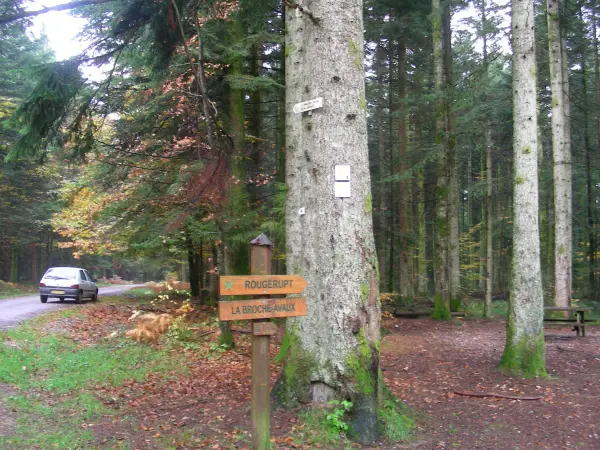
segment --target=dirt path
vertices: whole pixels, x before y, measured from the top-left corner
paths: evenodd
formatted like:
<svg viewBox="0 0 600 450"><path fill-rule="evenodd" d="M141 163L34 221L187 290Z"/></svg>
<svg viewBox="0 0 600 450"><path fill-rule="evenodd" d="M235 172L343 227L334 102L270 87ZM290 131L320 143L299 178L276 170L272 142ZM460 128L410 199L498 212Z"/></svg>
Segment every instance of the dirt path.
<svg viewBox="0 0 600 450"><path fill-rule="evenodd" d="M546 330L547 368L551 376L546 379L521 380L505 376L496 369L504 347L505 323L500 321L466 321L461 325L435 322L428 319L390 321L385 325L393 331L384 341L382 365L388 386L410 407L425 414L418 424L416 439L408 448L429 449L440 448L487 449L563 449L567 448L600 449L600 328L589 327L587 338L576 338L568 326ZM540 401L518 401L494 398L476 398L456 395L455 391L491 392L515 396L543 396Z"/></svg>
<svg viewBox="0 0 600 450"><path fill-rule="evenodd" d="M41 303L38 295L0 300L0 330L11 328L17 326L20 322L48 312L74 306L74 301L66 301L62 304L57 300L50 300L45 304ZM119 293L141 285L123 285L119 286L104 287L99 289L99 296L114 295Z"/></svg>

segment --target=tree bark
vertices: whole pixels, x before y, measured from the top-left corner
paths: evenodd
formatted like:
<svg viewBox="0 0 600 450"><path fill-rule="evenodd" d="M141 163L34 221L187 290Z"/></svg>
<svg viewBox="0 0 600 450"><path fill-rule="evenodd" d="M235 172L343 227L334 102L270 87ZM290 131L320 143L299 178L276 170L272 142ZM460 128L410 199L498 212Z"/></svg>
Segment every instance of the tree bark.
<svg viewBox="0 0 600 450"><path fill-rule="evenodd" d="M394 67L392 55L394 54L394 41L390 39L388 51L389 52L388 81L388 137L389 143L388 147L389 175L395 175L395 167L396 169L394 150L394 126L393 115L395 106L394 101L393 88L394 84L393 67ZM396 267L395 263L396 259L396 246L397 242L392 233L389 240L388 263L385 268L388 292L395 292L396 280ZM388 190L389 197L387 203L389 210L387 216L387 230L395 230L397 206L395 191L395 184L392 184ZM390 17L394 18L392 10L390 11Z"/></svg>
<svg viewBox="0 0 600 450"><path fill-rule="evenodd" d="M186 239L187 252L189 272L189 278L191 295L193 299L197 299L199 295L199 286L198 273L196 253L194 244L188 233Z"/></svg>
<svg viewBox="0 0 600 450"><path fill-rule="evenodd" d="M207 278L208 300L208 304L212 306L217 305L218 297L218 277L216 273L216 263L218 263L218 252L216 246L213 245L211 249L211 256L207 260Z"/></svg>
<svg viewBox="0 0 600 450"><path fill-rule="evenodd" d="M282 404L291 405L301 402L327 403L331 399L352 399L352 426L359 442L370 443L376 439L378 426L380 314L378 298L378 267L372 228L372 208L367 141L365 88L364 83L362 2L338 2L314 0L309 15L296 8L286 8L286 66L287 142L288 146L286 171L289 190L286 209L287 261L288 272L301 274L309 283L305 293L309 307L307 317L288 319L285 340L289 343L286 362L274 393ZM337 164L350 165L351 198L334 198L334 171ZM293 113L293 105L318 97L324 98L324 106L309 113ZM298 214L299 208L305 208L305 215Z"/></svg>
<svg viewBox="0 0 600 450"><path fill-rule="evenodd" d="M556 306L569 306L571 298L572 260L572 195L570 131L568 87L568 75L566 63L566 50L564 46L564 36L561 30L559 4L558 0L547 0L547 11L550 81L551 89L553 169L554 203L554 234L555 238L554 253L554 297L553 301Z"/></svg>
<svg viewBox="0 0 600 450"><path fill-rule="evenodd" d="M486 230L485 234L486 240L486 287L484 305L484 317L488 318L491 317L492 305L493 279L493 190L492 157L492 149L493 149L491 124L489 118L486 122L486 185L485 218Z"/></svg>
<svg viewBox="0 0 600 450"><path fill-rule="evenodd" d="M450 306L452 311L457 311L460 305L461 293L460 283L459 214L459 176L456 149L456 136L454 126L454 116L452 100L454 89L452 63L451 32L451 15L450 4L446 3L443 7L442 17L444 73L445 113L445 141L447 157L448 177L448 209L447 213L448 233L448 283Z"/></svg>
<svg viewBox="0 0 600 450"><path fill-rule="evenodd" d="M409 240L410 228L411 207L410 203L411 189L411 179L404 179L399 183L398 216L399 250L399 292L403 300L414 297L414 290L412 276L412 264L410 238ZM398 48L398 95L399 99L398 110L398 144L399 172L401 176L405 176L409 168L408 142L407 133L405 105L406 89L406 76L405 71L406 49L403 36L401 36Z"/></svg>
<svg viewBox="0 0 600 450"><path fill-rule="evenodd" d="M198 304L201 305L205 304L205 288L204 277L205 271L203 253L203 243L201 240L197 248L196 257L196 265L198 281L199 293L198 300Z"/></svg>
<svg viewBox="0 0 600 450"><path fill-rule="evenodd" d="M277 138L278 142L277 151L277 173L276 180L281 183L285 183L286 150L285 129L285 120L286 115L285 110L285 93L282 93L279 98L277 113ZM280 45L282 46L280 57L281 64L280 79L281 85L285 84L285 75L286 71L285 56L285 42ZM282 23L283 29L285 29L286 17L286 13L285 8L282 8Z"/></svg>
<svg viewBox="0 0 600 450"><path fill-rule="evenodd" d="M596 150L596 154L600 154L600 55L599 57L600 47L598 37L596 8L599 6L597 6L592 8L592 24L593 38L594 60L594 73L595 95L596 129L597 143ZM590 240L591 252L594 256L596 249L595 245L597 241L595 230L595 226L593 226L591 232L593 239L593 244ZM592 264L593 287L597 285L597 278L595 274L596 269L595 262L590 264ZM594 288L593 295L593 299L598 301L599 295L598 290Z"/></svg>
<svg viewBox="0 0 600 450"><path fill-rule="evenodd" d="M493 211L492 203L493 199L492 156L493 147L492 134L492 127L491 120L489 116L489 109L486 109L485 133L485 142L486 154L485 165L486 171L485 175L486 181L485 216L486 231L485 229L486 243L486 286L483 317L487 318L491 317L492 305L493 279ZM489 81L489 66L487 46L487 33L485 32L487 20L485 0L482 0L482 12L481 16L483 33L483 61L486 73L486 88ZM486 93L485 98L485 103L488 104L488 98Z"/></svg>
<svg viewBox="0 0 600 450"><path fill-rule="evenodd" d="M545 346L543 332L543 296L541 275L538 212L538 192L536 72L534 18L533 2L529 0L512 0L513 72L513 112L514 134L513 139L514 171L513 240L510 295L507 320L506 343L500 366L510 372L532 376L545 375Z"/></svg>
<svg viewBox="0 0 600 450"><path fill-rule="evenodd" d="M416 188L413 192L413 199L415 214L415 219L413 222L417 245L415 257L416 289L418 296L428 295L429 288L427 268L426 210L425 176L425 172L424 168L419 168L417 173ZM423 148L424 144L421 116L419 113L415 120L415 130L416 148Z"/></svg>
<svg viewBox="0 0 600 450"><path fill-rule="evenodd" d="M222 224L218 224L222 241L215 246L217 251L216 253L217 261L216 263L218 270L214 281L215 285L216 300L217 306L220 301L219 278L221 274L228 275L232 274L231 266L232 266L231 260L228 254L228 250L225 248L223 236L224 234L222 230ZM219 337L219 345L225 348L233 348L235 345L231 328L231 321L219 321L220 334Z"/></svg>
<svg viewBox="0 0 600 450"><path fill-rule="evenodd" d="M11 248L10 270L9 279L10 283L18 283L19 275L18 266L19 254L19 250L16 244L12 243Z"/></svg>
<svg viewBox="0 0 600 450"><path fill-rule="evenodd" d="M37 283L39 281L38 266L38 264L39 266L37 254L38 256L37 246L35 243L31 243L33 244L30 244L31 252L31 279L33 283Z"/></svg>
<svg viewBox="0 0 600 450"><path fill-rule="evenodd" d="M435 108L435 143L438 153L436 191L436 216L434 232L435 236L434 269L436 318L443 319L450 319L450 302L448 281L449 275L448 241L449 235L448 212L449 168L449 161L446 149L447 138L446 133L446 103L444 93L444 53L442 19L443 14L440 0L432 0L432 23L434 88L438 97Z"/></svg>
<svg viewBox="0 0 600 450"><path fill-rule="evenodd" d="M247 225L243 222L249 210L249 193L247 187L247 158L245 144L245 125L244 94L243 90L235 86L230 85L228 94L229 104L229 118L228 131L233 143L233 153L231 162L233 181L229 189L228 221L225 234L226 251L225 255L228 273L238 275L248 274L250 269L249 248L248 244L229 237L233 234L237 234L247 231ZM233 44L238 44L243 40L242 13L238 11L238 15L230 24L230 38ZM243 62L241 56L236 56L229 66L228 74L235 77L243 74Z"/></svg>
<svg viewBox="0 0 600 450"><path fill-rule="evenodd" d="M386 246L388 234L387 225L387 210L386 205L387 189L387 183L384 181L387 175L386 167L387 163L386 158L386 149L384 120L383 113L384 107L382 98L382 104L378 104L375 111L377 128L377 139L379 174L379 200L378 217L379 231L376 242L380 273L380 288L385 289L387 285L386 278ZM382 43L380 42L378 47L377 58L377 82L383 89L384 83L384 70L386 57Z"/></svg>

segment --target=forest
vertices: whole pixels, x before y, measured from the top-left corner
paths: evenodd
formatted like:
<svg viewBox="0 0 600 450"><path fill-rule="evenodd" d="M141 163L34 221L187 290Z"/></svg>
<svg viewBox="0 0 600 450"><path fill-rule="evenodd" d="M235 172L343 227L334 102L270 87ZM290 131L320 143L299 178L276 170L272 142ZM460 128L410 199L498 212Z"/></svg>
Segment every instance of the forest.
<svg viewBox="0 0 600 450"><path fill-rule="evenodd" d="M374 442L378 405L386 395L379 368L381 300L391 301L396 309L427 303L434 319L449 320L470 300L480 302L483 317L490 318L495 300L507 300L506 347L499 365L516 375L545 376L543 306L597 305L599 283L600 75L597 2L590 0L457 0L441 1L370 0L346 2L279 0L81 0L32 11L23 0L0 0L0 281L35 285L48 266L65 265L85 267L98 277L145 281L175 280L189 282L191 299L198 305L215 305L219 295L214 275L250 274L249 242L262 232L273 242L273 274L301 274L308 282L309 316L286 322L287 365L273 391L281 403L351 398L354 404L352 424L360 443ZM45 36L35 37L30 30L33 18L52 10L67 10L87 23L80 37L87 48L77 57L57 61ZM349 165L350 195L335 196L334 167ZM297 113L298 104L322 97L322 107ZM231 330L222 323L223 342L231 344ZM331 311L331 315L310 314L310 309Z"/></svg>

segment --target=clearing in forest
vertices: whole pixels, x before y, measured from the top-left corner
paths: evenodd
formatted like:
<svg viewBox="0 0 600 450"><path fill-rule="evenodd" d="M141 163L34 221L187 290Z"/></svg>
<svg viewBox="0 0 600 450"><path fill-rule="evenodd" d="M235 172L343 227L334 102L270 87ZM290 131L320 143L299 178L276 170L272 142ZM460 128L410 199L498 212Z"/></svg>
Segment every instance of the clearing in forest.
<svg viewBox="0 0 600 450"><path fill-rule="evenodd" d="M124 336L133 326L130 318L136 309L174 313L182 304L149 304L149 298L135 293L75 309L60 311L35 320L26 326L1 333L0 406L6 426L0 430L0 447L13 449L46 448L125 449L228 448L250 448L250 367L248 323L241 322L234 324L236 348L229 352L219 347L213 309L189 310L155 343L137 342ZM407 422L414 421L411 437L397 442L380 441L379 448L550 449L561 448L600 449L600 395L597 384L600 367L600 328L590 326L587 338L576 338L568 327L551 328L546 335L548 379L522 379L505 376L495 368L504 346L504 322L500 320L463 319L450 322L435 322L429 319L386 319L383 324L387 331L383 341L381 366L387 385L406 405ZM328 417L341 407L335 405L328 411L303 408L289 411L272 409L272 448L345 448L358 447L339 434L339 424ZM282 337L282 322L271 349L271 383L275 382L283 365L275 360ZM508 397L542 397L538 400L521 401L508 398L464 396L456 393L491 393Z"/></svg>

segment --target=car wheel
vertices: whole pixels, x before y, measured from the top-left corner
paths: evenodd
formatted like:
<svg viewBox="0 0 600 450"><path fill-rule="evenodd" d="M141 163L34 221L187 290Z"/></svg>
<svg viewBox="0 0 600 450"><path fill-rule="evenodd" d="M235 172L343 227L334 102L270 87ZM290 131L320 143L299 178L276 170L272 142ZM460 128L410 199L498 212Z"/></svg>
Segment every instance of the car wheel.
<svg viewBox="0 0 600 450"><path fill-rule="evenodd" d="M83 293L81 290L78 295L75 298L75 303L77 304L81 304L82 302L83 297Z"/></svg>
<svg viewBox="0 0 600 450"><path fill-rule="evenodd" d="M98 291L96 291L94 295L91 298L92 301L94 302L98 300Z"/></svg>
<svg viewBox="0 0 600 450"><path fill-rule="evenodd" d="M48 298L48 296L46 295L40 295L40 299L42 303L46 303Z"/></svg>

